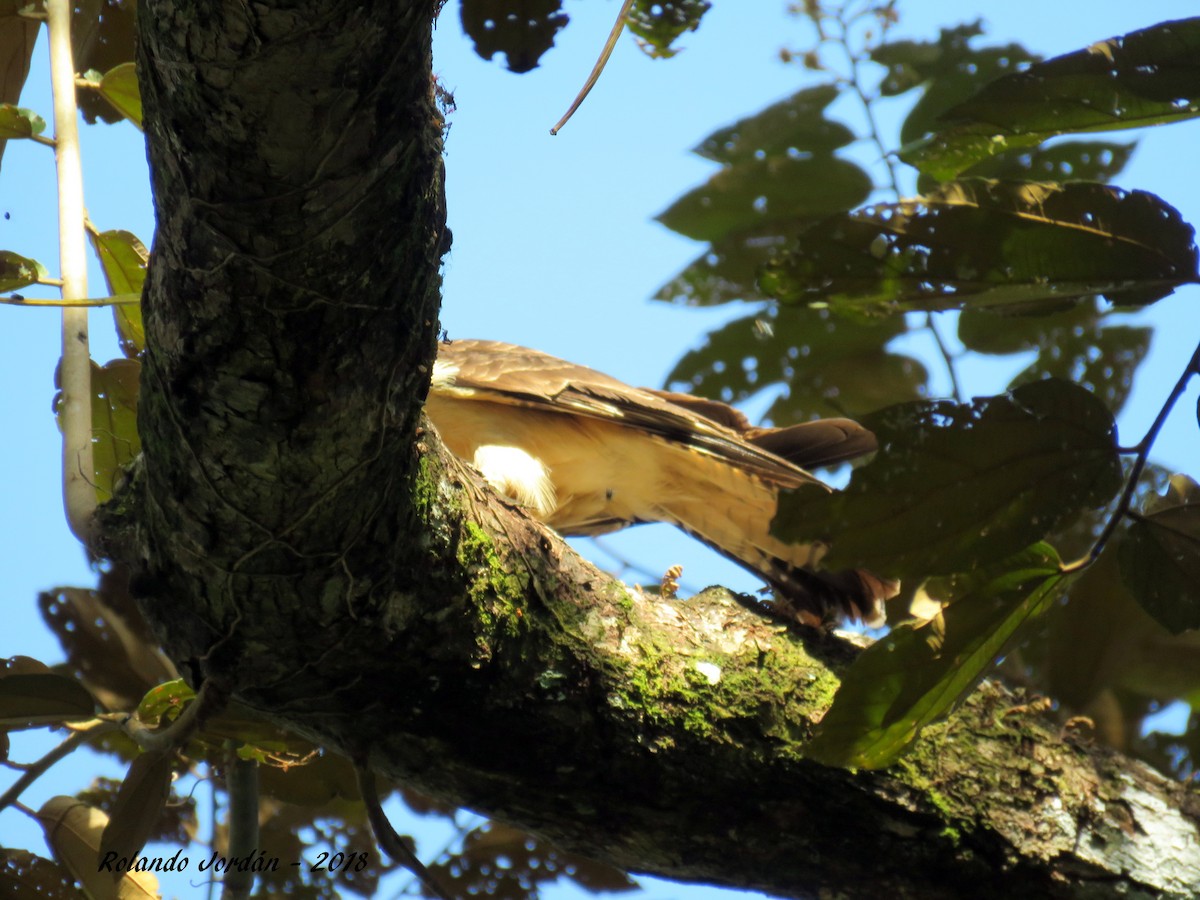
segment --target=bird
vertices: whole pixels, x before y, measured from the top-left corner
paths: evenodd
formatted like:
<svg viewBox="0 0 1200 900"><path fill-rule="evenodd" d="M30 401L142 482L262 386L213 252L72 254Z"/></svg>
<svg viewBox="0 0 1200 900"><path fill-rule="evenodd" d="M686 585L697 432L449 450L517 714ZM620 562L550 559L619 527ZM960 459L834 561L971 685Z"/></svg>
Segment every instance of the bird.
<svg viewBox="0 0 1200 900"><path fill-rule="evenodd" d="M487 340L457 339L440 341L424 411L448 450L477 469L493 489L563 536L597 536L640 523L667 521L763 579L777 594L765 607L770 614L813 627L827 627L844 619L882 625L884 602L898 592L898 584L861 569L831 572L819 567L828 545L820 542L790 543L769 534L781 491L809 485L832 490L807 469L836 464L877 450L874 434L848 418L823 419L778 428L753 426L743 413L728 404L687 394L632 386L594 370L525 347Z"/></svg>

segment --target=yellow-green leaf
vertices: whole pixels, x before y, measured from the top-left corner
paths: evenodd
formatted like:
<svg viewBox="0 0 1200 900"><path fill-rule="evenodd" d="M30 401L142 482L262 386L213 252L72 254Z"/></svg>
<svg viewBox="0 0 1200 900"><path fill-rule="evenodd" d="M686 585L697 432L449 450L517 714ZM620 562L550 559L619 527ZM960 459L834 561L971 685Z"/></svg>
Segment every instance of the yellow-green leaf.
<svg viewBox="0 0 1200 900"><path fill-rule="evenodd" d="M134 62L120 64L106 72L99 83L99 92L116 109L138 128L142 129L142 107Z"/></svg>
<svg viewBox="0 0 1200 900"><path fill-rule="evenodd" d="M130 232L122 230L111 230L91 235L93 246L100 260L110 293L117 296L128 295L140 296L145 279L149 258L149 252L141 241ZM140 304L117 303L112 307L123 352L129 358L135 357L146 346Z"/></svg>
<svg viewBox="0 0 1200 900"><path fill-rule="evenodd" d="M48 800L37 812L37 819L55 856L81 884L86 895L92 900L139 900L159 897L158 884L155 876L147 872L132 872L115 882L112 873L103 869L99 850L102 835L108 823L108 817L104 812L73 797L59 795Z"/></svg>
<svg viewBox="0 0 1200 900"><path fill-rule="evenodd" d="M10 251L0 251L0 291L6 292L16 290L35 283L46 273L45 267L38 262Z"/></svg>

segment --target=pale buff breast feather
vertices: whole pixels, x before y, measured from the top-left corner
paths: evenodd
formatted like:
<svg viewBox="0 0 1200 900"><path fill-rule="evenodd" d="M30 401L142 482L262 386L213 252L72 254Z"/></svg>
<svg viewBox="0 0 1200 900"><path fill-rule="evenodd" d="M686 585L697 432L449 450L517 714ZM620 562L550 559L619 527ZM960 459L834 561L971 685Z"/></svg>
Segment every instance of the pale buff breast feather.
<svg viewBox="0 0 1200 900"><path fill-rule="evenodd" d="M775 610L811 625L843 616L880 624L883 604L898 588L864 571L828 572L819 568L825 545L785 543L769 534L780 490L808 484L826 487L805 469L838 463L875 450L874 435L848 419L820 420L778 429L753 427L740 412L725 404L681 394L632 387L603 374L530 349L486 340L456 340L441 343L425 411L450 450L477 468L494 489L523 505L530 513L564 535L598 535L639 523L668 521L764 578L781 596Z"/></svg>

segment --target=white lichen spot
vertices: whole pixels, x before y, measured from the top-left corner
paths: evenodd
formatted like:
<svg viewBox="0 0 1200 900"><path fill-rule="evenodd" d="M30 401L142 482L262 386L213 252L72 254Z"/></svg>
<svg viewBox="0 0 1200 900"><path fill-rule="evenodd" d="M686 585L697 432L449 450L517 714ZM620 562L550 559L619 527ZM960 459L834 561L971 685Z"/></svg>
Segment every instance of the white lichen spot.
<svg viewBox="0 0 1200 900"><path fill-rule="evenodd" d="M714 664L706 662L696 662L694 665L695 669L702 674L710 685L716 685L721 680L721 668Z"/></svg>

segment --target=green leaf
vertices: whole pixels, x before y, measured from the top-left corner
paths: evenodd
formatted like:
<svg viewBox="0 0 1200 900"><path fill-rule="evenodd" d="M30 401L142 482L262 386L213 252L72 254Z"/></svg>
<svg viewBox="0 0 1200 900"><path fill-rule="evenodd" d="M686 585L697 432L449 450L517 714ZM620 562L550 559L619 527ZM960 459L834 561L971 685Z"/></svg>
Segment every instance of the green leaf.
<svg viewBox="0 0 1200 900"><path fill-rule="evenodd" d="M568 15L561 10L561 0L463 0L460 12L464 32L472 39L477 54L489 62L498 51L505 54L508 69L515 73L524 73L536 68L542 55L554 45L555 36L568 22Z"/></svg>
<svg viewBox="0 0 1200 900"><path fill-rule="evenodd" d="M841 94L835 85L822 85L800 91L789 98L717 131L705 138L692 152L710 160L727 164L747 162L757 158L784 155L790 151L827 155L854 140L854 133L844 125L824 118L824 109Z"/></svg>
<svg viewBox="0 0 1200 900"><path fill-rule="evenodd" d="M13 657L3 661L0 671L0 725L10 728L49 724L89 719L95 715L96 704L90 693L76 680L56 673L38 661L25 657Z"/></svg>
<svg viewBox="0 0 1200 900"><path fill-rule="evenodd" d="M126 859L136 858L152 834L163 812L170 794L174 753L165 751L147 751L134 758L121 785L101 837L99 856L102 860L110 851Z"/></svg>
<svg viewBox="0 0 1200 900"><path fill-rule="evenodd" d="M27 138L43 133L47 124L43 118L31 110L18 107L12 104L5 103L0 105L0 139L16 139Z"/></svg>
<svg viewBox="0 0 1200 900"><path fill-rule="evenodd" d="M921 396L928 377L924 366L914 359L884 350L888 343L907 329L901 316L860 323L832 315L826 310L775 308L725 324L708 335L705 344L683 356L667 378L670 387L730 403L740 402L765 389L786 385L788 389L777 398L767 416L776 425L786 425L820 416L861 413Z"/></svg>
<svg viewBox="0 0 1200 900"><path fill-rule="evenodd" d="M815 224L798 239L794 248L763 269L758 283L763 292L784 302L829 304L841 309L873 311L936 310L969 306L1011 307L1027 311L1058 310L1066 300L1101 293L1120 303L1147 303L1169 294L1177 285L1197 281L1195 233L1174 208L1152 194L1089 183L1006 183L972 179L948 184L931 195L914 200L873 206Z"/></svg>
<svg viewBox="0 0 1200 900"><path fill-rule="evenodd" d="M1066 141L1047 147L1028 148L991 157L971 167L967 175L998 180L1057 182L1081 181L1108 182L1123 170L1136 147L1136 142L1121 143L1098 141Z"/></svg>
<svg viewBox="0 0 1200 900"><path fill-rule="evenodd" d="M96 490L101 503L111 498L115 483L124 467L129 465L140 451L140 440L137 430L137 402L139 386L140 364L134 359L116 359L101 367L92 362L93 449Z"/></svg>
<svg viewBox="0 0 1200 900"><path fill-rule="evenodd" d="M858 768L879 768L894 762L917 738L922 728L946 714L969 692L1024 625L1054 607L1070 579L1057 573L1058 557L1048 545L1035 546L988 573L965 577L969 587L937 616L926 622L901 624L861 654L850 669L807 750L807 755L822 764Z"/></svg>
<svg viewBox="0 0 1200 900"><path fill-rule="evenodd" d="M929 138L903 147L901 159L940 179L952 178L981 160L1010 149L1035 145L1063 133L1105 131L1182 121L1200 115L1200 17L1159 24L1040 63L991 82L971 98L946 111L940 118L949 125Z"/></svg>
<svg viewBox="0 0 1200 900"><path fill-rule="evenodd" d="M99 84L99 92L115 109L128 119L140 130L142 129L142 105L136 77L136 71L134 62L125 62L111 69L104 74Z"/></svg>
<svg viewBox="0 0 1200 900"><path fill-rule="evenodd" d="M165 718L169 720L174 719L182 709L183 705L195 699L196 693L182 678L178 678L157 686L148 691L138 706L136 716L148 727L154 727Z"/></svg>
<svg viewBox="0 0 1200 900"><path fill-rule="evenodd" d="M1091 393L1065 381L1049 380L1020 387L1009 394L960 404L945 401L904 404L865 418L862 423L876 434L881 448L869 464L856 469L846 490L835 493L802 489L783 494L772 530L780 538L800 542L815 539L831 540L832 548L822 564L831 569L865 567L880 575L908 578L965 571L1001 560L1073 521L1083 510L1106 505L1122 484L1112 415Z"/></svg>
<svg viewBox="0 0 1200 900"><path fill-rule="evenodd" d="M712 5L708 0L636 0L628 13L627 26L637 39L640 47L652 58L669 58L679 51L672 46L681 34L698 29L702 17Z"/></svg>
<svg viewBox="0 0 1200 900"><path fill-rule="evenodd" d="M657 217L658 221L680 234L699 240L714 241L733 232L760 226L767 222L792 218L821 216L848 209L866 199L871 189L870 179L862 169L852 163L831 157L808 158L784 156L756 159L727 167L712 176L706 184L687 193Z"/></svg>
<svg viewBox="0 0 1200 900"><path fill-rule="evenodd" d="M1173 634L1200 627L1200 486L1186 476L1175 475L1167 494L1151 506L1147 515L1138 516L1121 542L1119 555L1122 577L1127 587L1145 611Z"/></svg>
<svg viewBox="0 0 1200 900"><path fill-rule="evenodd" d="M114 295L141 294L149 259L149 252L139 239L130 232L122 230L111 230L90 235L94 249L100 261L110 293ZM140 304L114 304L113 311L122 350L127 357L134 358L146 346Z"/></svg>
<svg viewBox="0 0 1200 900"><path fill-rule="evenodd" d="M6 292L16 290L38 282L46 273L45 267L37 261L24 257L10 251L0 251L0 291Z"/></svg>

